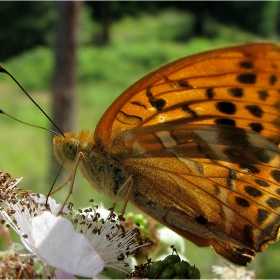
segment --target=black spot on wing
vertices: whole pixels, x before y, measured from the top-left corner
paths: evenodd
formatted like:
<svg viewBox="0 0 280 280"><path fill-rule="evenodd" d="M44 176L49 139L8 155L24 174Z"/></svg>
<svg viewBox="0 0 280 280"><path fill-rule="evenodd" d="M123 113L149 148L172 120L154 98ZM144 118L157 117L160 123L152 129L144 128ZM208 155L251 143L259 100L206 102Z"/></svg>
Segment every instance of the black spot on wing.
<svg viewBox="0 0 280 280"><path fill-rule="evenodd" d="M219 125L226 125L235 126L236 124L234 120L229 118L219 118L215 120L215 123Z"/></svg>
<svg viewBox="0 0 280 280"><path fill-rule="evenodd" d="M214 98L215 94L215 93L213 88L207 88L206 93L207 100L208 98L209 100Z"/></svg>
<svg viewBox="0 0 280 280"><path fill-rule="evenodd" d="M225 101L221 101L223 102L218 102L216 105L216 107L220 112L231 115L232 113L233 115L236 111L236 105L234 103Z"/></svg>
<svg viewBox="0 0 280 280"><path fill-rule="evenodd" d="M270 86L271 84L272 86L276 83L277 79L277 76L275 75L271 75L269 79Z"/></svg>
<svg viewBox="0 0 280 280"><path fill-rule="evenodd" d="M151 92L149 88L148 88L146 92L146 96L148 97L148 100L152 107L153 107L157 110L159 111L163 109L166 104L166 103L165 99L161 98L155 98Z"/></svg>
<svg viewBox="0 0 280 280"><path fill-rule="evenodd" d="M242 171L245 172L254 174L258 174L260 171L257 167L249 163L246 163L242 162L244 163L239 163L239 165Z"/></svg>
<svg viewBox="0 0 280 280"><path fill-rule="evenodd" d="M167 102L163 99L154 99L150 102L152 106L156 108L157 111L158 109L158 111L163 109L166 103Z"/></svg>
<svg viewBox="0 0 280 280"><path fill-rule="evenodd" d="M245 186L244 188L245 192L251 196L255 197L259 197L263 195L262 191L252 186Z"/></svg>
<svg viewBox="0 0 280 280"><path fill-rule="evenodd" d="M250 206L250 204L248 200L242 197L237 197L239 196L235 197L236 204L244 208L246 208Z"/></svg>
<svg viewBox="0 0 280 280"><path fill-rule="evenodd" d="M263 115L263 111L259 106L255 105L248 105L244 107L253 115L253 116L261 118Z"/></svg>
<svg viewBox="0 0 280 280"><path fill-rule="evenodd" d="M264 163L268 163L270 162L270 158L268 154L267 154L265 150L261 149L254 149L253 154L254 156L259 162Z"/></svg>
<svg viewBox="0 0 280 280"><path fill-rule="evenodd" d="M268 182L260 179L255 179L256 184L257 184L262 187L269 187L270 185Z"/></svg>
<svg viewBox="0 0 280 280"><path fill-rule="evenodd" d="M268 204L271 208L276 209L280 206L280 200L276 198L272 197L271 197L266 200L267 206Z"/></svg>
<svg viewBox="0 0 280 280"><path fill-rule="evenodd" d="M230 88L229 87L228 92L231 96L237 97L241 97L245 94L244 93L242 88Z"/></svg>
<svg viewBox="0 0 280 280"><path fill-rule="evenodd" d="M171 88L175 89L182 88L192 88L192 86L188 83L189 82L185 80L181 80L169 82L171 81L167 79L169 78L166 77L166 81L171 83L169 83L169 84Z"/></svg>
<svg viewBox="0 0 280 280"><path fill-rule="evenodd" d="M253 131L255 131L259 133L264 129L263 125L260 123L250 123L249 125Z"/></svg>
<svg viewBox="0 0 280 280"><path fill-rule="evenodd" d="M267 219L270 214L270 212L264 209L258 209L257 221L259 225L263 224L263 222Z"/></svg>
<svg viewBox="0 0 280 280"><path fill-rule="evenodd" d="M275 170L277 169L271 171L271 175L275 181L278 181L276 182L280 183L280 170Z"/></svg>
<svg viewBox="0 0 280 280"><path fill-rule="evenodd" d="M241 61L239 64L240 67L246 69L252 69L254 67L253 63L246 61Z"/></svg>
<svg viewBox="0 0 280 280"><path fill-rule="evenodd" d="M179 82L178 80L178 84L180 87L187 88L191 88L191 87L187 81L185 80L180 80Z"/></svg>
<svg viewBox="0 0 280 280"><path fill-rule="evenodd" d="M245 225L244 228L244 236L246 240L246 243L251 246L253 247L254 245L253 231L253 227L249 225Z"/></svg>
<svg viewBox="0 0 280 280"><path fill-rule="evenodd" d="M267 90L260 90L256 93L258 93L260 100L265 101L267 98L269 94L268 94Z"/></svg>
<svg viewBox="0 0 280 280"><path fill-rule="evenodd" d="M243 84L255 84L256 82L256 76L255 74L245 73L246 74L241 74L237 76L237 81Z"/></svg>
<svg viewBox="0 0 280 280"><path fill-rule="evenodd" d="M201 215L201 216L196 217L196 220L199 224L204 225L208 222L206 218L205 217Z"/></svg>

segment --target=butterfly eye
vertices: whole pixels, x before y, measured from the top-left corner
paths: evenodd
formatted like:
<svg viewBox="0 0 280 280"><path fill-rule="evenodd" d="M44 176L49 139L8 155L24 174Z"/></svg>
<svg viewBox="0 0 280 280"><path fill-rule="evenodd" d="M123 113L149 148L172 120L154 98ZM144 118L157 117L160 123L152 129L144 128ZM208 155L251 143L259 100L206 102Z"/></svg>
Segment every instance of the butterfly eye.
<svg viewBox="0 0 280 280"><path fill-rule="evenodd" d="M77 149L78 145L77 140L74 139L72 138L70 139L66 142L63 144L63 152L66 157L70 159L74 159L77 153Z"/></svg>

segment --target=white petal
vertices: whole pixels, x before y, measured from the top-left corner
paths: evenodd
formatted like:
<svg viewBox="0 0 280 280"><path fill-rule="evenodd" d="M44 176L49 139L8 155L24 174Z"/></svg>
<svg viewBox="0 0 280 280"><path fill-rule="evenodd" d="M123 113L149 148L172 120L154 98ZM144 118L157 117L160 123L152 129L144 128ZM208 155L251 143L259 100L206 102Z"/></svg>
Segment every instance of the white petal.
<svg viewBox="0 0 280 280"><path fill-rule="evenodd" d="M63 271L64 270L58 269L57 269L54 274L54 279L77 279L77 278L73 276L73 275Z"/></svg>
<svg viewBox="0 0 280 280"><path fill-rule="evenodd" d="M61 208L61 204L56 202L53 198L49 197L48 198L48 204L50 208L52 214L55 215L59 212ZM32 195L33 198L37 203L44 204L46 203L46 197L44 195L40 194L39 196L35 195ZM68 213L68 210L66 206L64 206L63 211L64 213Z"/></svg>
<svg viewBox="0 0 280 280"><path fill-rule="evenodd" d="M71 222L64 218L55 216L48 212L44 212L43 214L36 217L32 220L32 237L34 241L34 246L39 257L48 264L53 267L58 268L68 273L85 277L93 277L100 273L103 269L105 264L100 255L88 240L81 234L76 232Z"/></svg>

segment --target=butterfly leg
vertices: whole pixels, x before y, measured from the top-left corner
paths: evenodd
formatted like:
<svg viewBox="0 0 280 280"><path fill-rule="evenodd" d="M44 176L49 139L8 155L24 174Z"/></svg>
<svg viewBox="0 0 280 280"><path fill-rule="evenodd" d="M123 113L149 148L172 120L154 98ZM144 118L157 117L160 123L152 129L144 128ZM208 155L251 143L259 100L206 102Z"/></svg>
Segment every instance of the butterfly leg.
<svg viewBox="0 0 280 280"><path fill-rule="evenodd" d="M115 202L112 207L107 210L109 210L113 212L115 211L115 208L117 203Z"/></svg>
<svg viewBox="0 0 280 280"><path fill-rule="evenodd" d="M125 199L124 203L121 213L122 217L123 216L126 209L126 207L127 205L132 192L134 183L134 177L132 174L126 181L120 189L119 192L121 192L125 190L126 188L127 190L127 184L129 184L127 193Z"/></svg>
<svg viewBox="0 0 280 280"><path fill-rule="evenodd" d="M58 189L60 189L64 186L69 182L71 182L70 185L69 191L67 196L62 205L57 215L58 216L62 214L63 209L67 202L69 198L72 194L75 178L79 164L80 160L85 157L84 156L82 152L79 152L79 154L77 156L76 162L72 173L71 174L68 180L61 185Z"/></svg>
<svg viewBox="0 0 280 280"><path fill-rule="evenodd" d="M67 184L71 181L71 175L66 181L57 188L49 193L48 196L48 197L52 195L60 190Z"/></svg>

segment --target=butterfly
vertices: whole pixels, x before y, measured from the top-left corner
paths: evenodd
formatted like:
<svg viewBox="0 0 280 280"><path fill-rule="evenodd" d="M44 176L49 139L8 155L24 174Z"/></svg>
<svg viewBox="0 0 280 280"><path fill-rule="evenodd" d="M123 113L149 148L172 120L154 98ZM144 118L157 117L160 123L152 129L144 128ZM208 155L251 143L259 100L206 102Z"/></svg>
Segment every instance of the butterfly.
<svg viewBox="0 0 280 280"><path fill-rule="evenodd" d="M78 165L82 173L94 188L116 201L123 200L129 193L129 199L140 209L177 233L201 247L211 246L217 254L238 265L245 265L252 260L257 253L266 250L268 244L276 242L279 237L280 213L280 152L278 146L280 142L280 46L272 43L255 43L214 50L178 59L159 68L145 76L122 93L113 103L100 120L93 134L83 130L79 134L67 133L63 136L55 136L53 140L55 156L66 169L73 170Z"/></svg>

